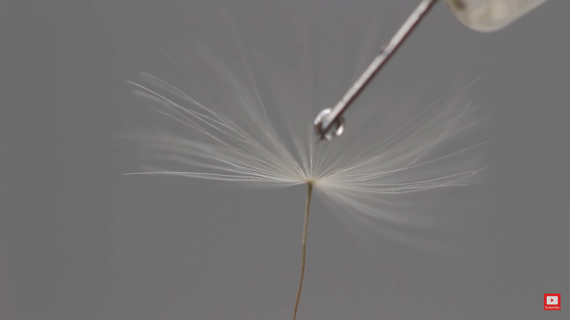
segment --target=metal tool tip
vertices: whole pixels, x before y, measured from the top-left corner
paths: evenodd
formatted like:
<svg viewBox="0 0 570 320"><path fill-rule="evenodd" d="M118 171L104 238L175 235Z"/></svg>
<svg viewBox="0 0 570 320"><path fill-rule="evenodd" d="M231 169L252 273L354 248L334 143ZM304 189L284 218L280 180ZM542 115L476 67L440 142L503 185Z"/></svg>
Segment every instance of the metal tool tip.
<svg viewBox="0 0 570 320"><path fill-rule="evenodd" d="M335 137L340 136L344 131L345 124L344 117L338 118L328 125L329 126L328 130L324 126L323 120L328 120L324 118L331 112L331 108L327 108L322 110L317 116L314 121L315 129L316 133L320 140L326 140L328 141Z"/></svg>

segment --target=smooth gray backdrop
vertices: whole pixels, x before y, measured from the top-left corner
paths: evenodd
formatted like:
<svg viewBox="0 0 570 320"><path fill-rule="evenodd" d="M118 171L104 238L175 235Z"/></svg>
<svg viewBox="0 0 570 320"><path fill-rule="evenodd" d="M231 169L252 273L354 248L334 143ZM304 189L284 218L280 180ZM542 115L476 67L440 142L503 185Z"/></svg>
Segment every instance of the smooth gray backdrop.
<svg viewBox="0 0 570 320"><path fill-rule="evenodd" d="M312 1L129 0L67 1L1 0L0 13L0 320L159 319L290 319L298 279L304 187L267 191L220 188L218 184L183 179L123 177L122 173L135 170L137 159L129 148L116 141L114 135L132 125L145 125L141 115L129 113L135 103L123 82L162 59L159 49L180 43L191 44L195 36L208 40L230 31L219 20L219 9L226 5L245 33L279 33L277 20L296 13L337 16L346 21L367 22L382 18L379 41L386 40L419 1L405 0ZM551 1L500 33L484 35L472 32L458 24L444 6L439 4L381 75L396 82L421 77L440 80L442 91L468 66L471 75L482 76L473 98L493 114L487 137L493 141L488 150L489 171L487 183L465 192L476 198L467 205L459 197L449 203L450 210L457 210L468 221L452 240L464 247L464 255L442 255L412 249L379 236L365 241L355 240L318 199L314 202L310 227L306 282L298 319L570 319L569 197L570 75L569 1ZM562 311L542 311L543 293L562 293Z"/></svg>

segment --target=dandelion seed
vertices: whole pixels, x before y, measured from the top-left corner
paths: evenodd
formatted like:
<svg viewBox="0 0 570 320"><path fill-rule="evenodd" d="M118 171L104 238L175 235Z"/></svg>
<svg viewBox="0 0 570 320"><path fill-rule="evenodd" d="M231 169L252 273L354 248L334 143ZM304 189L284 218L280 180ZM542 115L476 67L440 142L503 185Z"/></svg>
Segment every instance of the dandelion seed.
<svg viewBox="0 0 570 320"><path fill-rule="evenodd" d="M409 239L385 225L412 225L429 223L427 218L398 212L401 202L398 197L418 192L447 187L463 186L469 184L477 173L484 169L479 159L473 152L486 143L478 143L456 148L450 142L478 124L477 108L463 100L466 87L457 90L449 100L439 99L408 118L404 111L378 123L366 123L371 117L365 114L359 122L357 114L351 116L351 129L331 143L317 142L311 121L322 106L314 103L313 84L307 75L308 60L302 53L298 69L281 68L258 56L256 61L266 73L262 82L255 79L254 67L250 64L238 37L238 46L243 63L242 77L205 45L199 46L196 55L202 59L197 68L207 67L209 72L194 71L201 75L188 80L200 80L187 90L181 89L152 74L141 73L142 82L130 82L136 93L150 103L149 107L178 125L180 132L139 133L129 136L139 141L146 161L143 170L128 175L166 175L240 183L252 187L285 187L299 185L308 185L303 234L301 277L294 310L295 320L304 277L306 238L311 197L314 190L330 204L365 222L376 221L375 227L388 236L402 240ZM371 105L368 110L383 110L377 105ZM301 37L309 44L308 34L304 32ZM259 88L260 82L265 85L264 96ZM197 92L201 99L189 92ZM213 90L216 94L204 94ZM404 105L397 110L406 110ZM303 85L301 79L308 80Z"/></svg>

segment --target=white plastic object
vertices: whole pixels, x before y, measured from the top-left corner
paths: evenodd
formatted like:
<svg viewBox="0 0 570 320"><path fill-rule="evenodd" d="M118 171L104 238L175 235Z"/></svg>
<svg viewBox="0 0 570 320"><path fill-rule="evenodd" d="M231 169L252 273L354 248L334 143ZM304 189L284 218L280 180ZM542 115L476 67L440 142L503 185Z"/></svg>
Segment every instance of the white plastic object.
<svg viewBox="0 0 570 320"><path fill-rule="evenodd" d="M471 29L481 32L491 32L500 30L547 1L548 0L443 0L451 10L458 20Z"/></svg>

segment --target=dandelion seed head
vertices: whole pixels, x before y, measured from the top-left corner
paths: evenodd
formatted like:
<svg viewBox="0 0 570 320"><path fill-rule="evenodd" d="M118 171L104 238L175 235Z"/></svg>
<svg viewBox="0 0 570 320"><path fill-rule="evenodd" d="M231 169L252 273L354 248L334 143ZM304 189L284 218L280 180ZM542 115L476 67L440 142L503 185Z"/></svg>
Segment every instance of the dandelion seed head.
<svg viewBox="0 0 570 320"><path fill-rule="evenodd" d="M240 183L249 187L285 187L311 183L318 195L358 219L379 221L383 224L425 225L430 221L421 215L411 216L402 212L402 207L406 207L408 195L430 190L468 185L484 169L479 150L486 142L463 144L453 142L479 126L478 108L466 99L467 85L454 87L449 94L429 104L404 104L369 101L358 106L347 118L347 127L343 135L330 142L318 142L311 121L324 105L316 103L316 92L326 91L331 106L353 79L346 76L335 92L328 89L332 74L330 68L346 65L326 60L326 68L314 68L310 52L300 52L297 64L285 68L273 59L245 50L240 35L233 30L242 67L231 66L213 50L204 44L196 46L189 66L184 67L188 83L176 85L150 73L141 73L139 80L130 82L138 96L142 97L150 109L169 121L168 130L138 132L127 136L138 141L143 162L142 170L129 174L146 175L166 175ZM325 70L324 81L315 81L313 71ZM301 32L299 41L310 47L309 34Z"/></svg>

